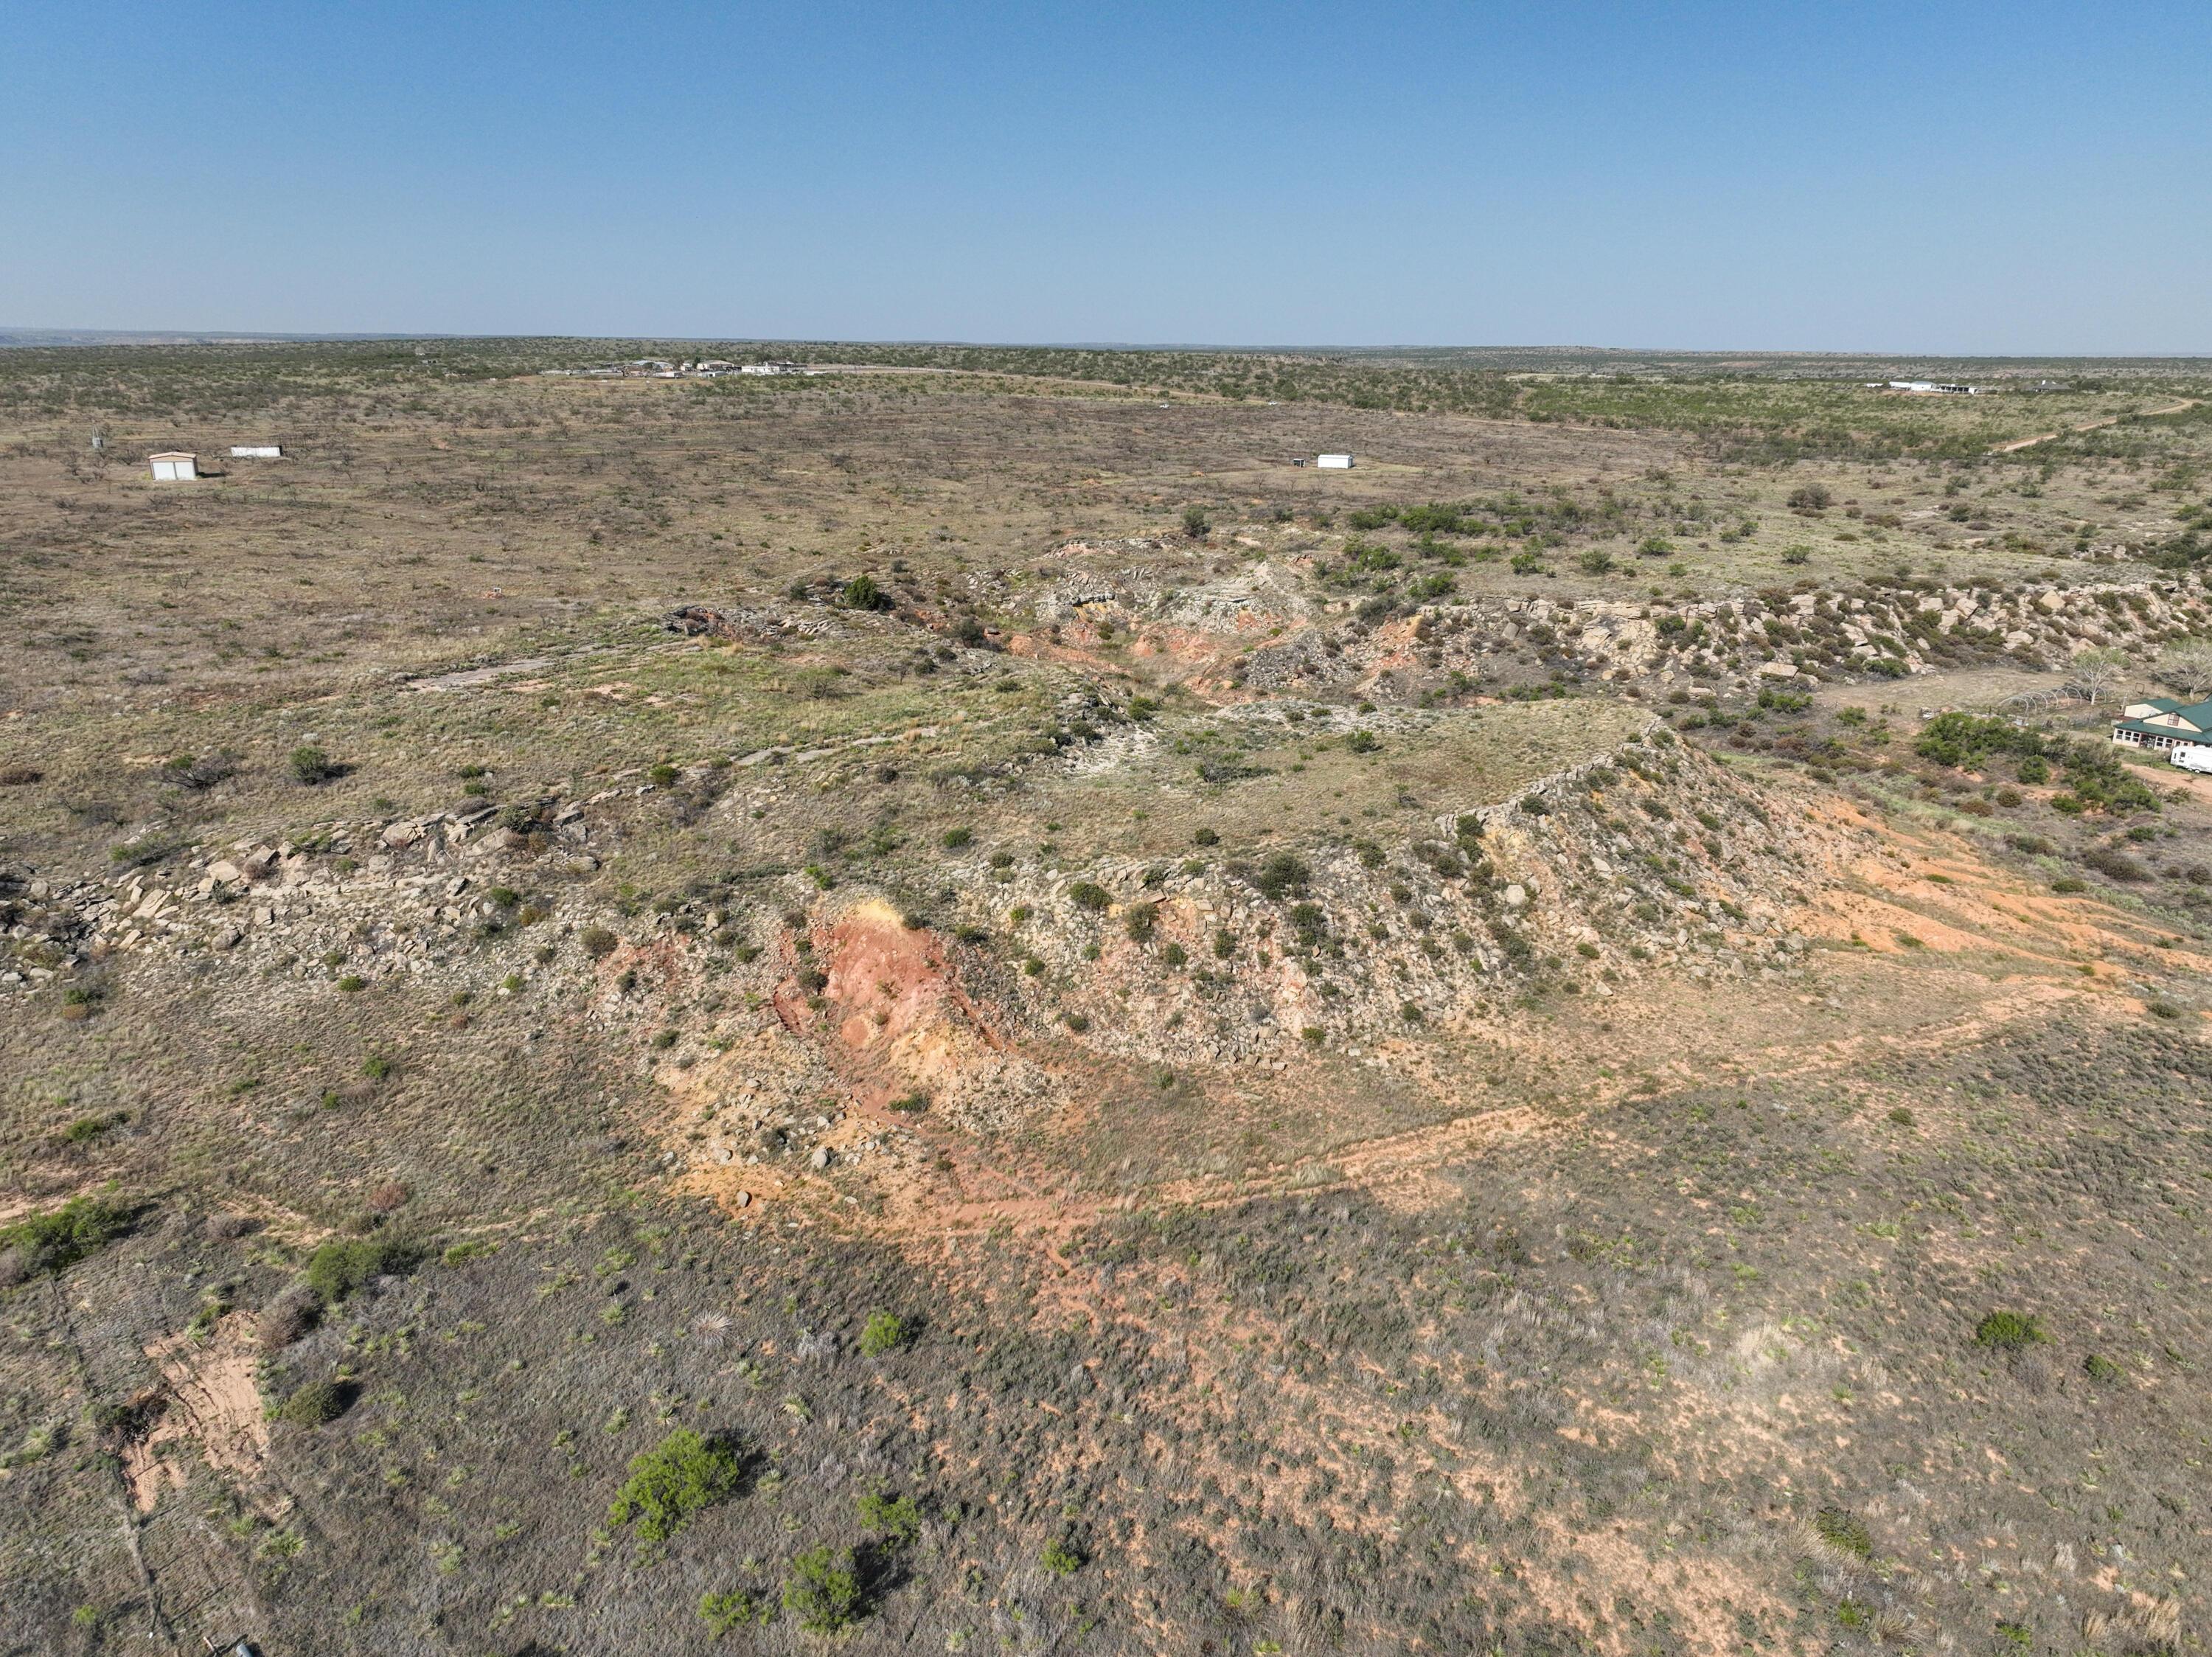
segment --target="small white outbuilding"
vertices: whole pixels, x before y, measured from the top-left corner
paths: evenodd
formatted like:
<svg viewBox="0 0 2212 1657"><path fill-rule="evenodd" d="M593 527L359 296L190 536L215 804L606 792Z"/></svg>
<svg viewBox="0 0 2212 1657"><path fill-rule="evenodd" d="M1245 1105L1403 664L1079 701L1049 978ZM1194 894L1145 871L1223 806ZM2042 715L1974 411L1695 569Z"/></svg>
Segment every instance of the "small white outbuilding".
<svg viewBox="0 0 2212 1657"><path fill-rule="evenodd" d="M194 480L199 474L195 454L185 452L164 452L153 454L149 457L153 479L156 481Z"/></svg>
<svg viewBox="0 0 2212 1657"><path fill-rule="evenodd" d="M283 452L280 445L234 445L228 449L231 458L246 459L282 459Z"/></svg>
<svg viewBox="0 0 2212 1657"><path fill-rule="evenodd" d="M1353 457L1350 453L1339 454L1322 454L1318 456L1317 464L1321 469L1352 469L1353 466Z"/></svg>

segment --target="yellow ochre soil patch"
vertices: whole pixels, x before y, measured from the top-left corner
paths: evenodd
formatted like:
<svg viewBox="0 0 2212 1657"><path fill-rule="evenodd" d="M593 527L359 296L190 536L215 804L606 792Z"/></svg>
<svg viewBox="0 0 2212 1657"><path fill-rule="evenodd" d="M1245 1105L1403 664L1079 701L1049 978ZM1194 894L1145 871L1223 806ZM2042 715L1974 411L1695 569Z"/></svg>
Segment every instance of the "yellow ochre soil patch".
<svg viewBox="0 0 2212 1657"><path fill-rule="evenodd" d="M180 1331L144 1349L162 1378L155 1397L141 1403L152 1422L143 1433L128 1439L121 1447L125 1475L136 1508L150 1513L166 1488L183 1489L187 1480L184 1468L162 1451L168 1446L196 1441L208 1465L242 1484L256 1476L268 1451L269 1434L255 1378L254 1318L234 1312L223 1317L204 1339Z"/></svg>
<svg viewBox="0 0 2212 1657"><path fill-rule="evenodd" d="M2212 958L2179 947L2156 947L2147 927L2090 897L2055 894L2018 874L1990 865L1957 838L1935 832L1883 831L1880 849L1848 864L1839 882L1820 892L1792 920L1797 928L1811 935L1889 953L1920 949L1950 954L1979 951L2010 955L2041 967L2075 968L2112 954L2141 959L2174 971L2203 972L2212 966Z"/></svg>

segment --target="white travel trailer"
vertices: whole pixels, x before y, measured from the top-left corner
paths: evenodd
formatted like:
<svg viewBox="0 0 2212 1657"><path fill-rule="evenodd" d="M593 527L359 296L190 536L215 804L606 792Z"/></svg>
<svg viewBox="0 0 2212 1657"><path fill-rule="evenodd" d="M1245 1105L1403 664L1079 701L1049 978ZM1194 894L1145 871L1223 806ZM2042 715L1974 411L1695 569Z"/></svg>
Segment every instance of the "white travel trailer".
<svg viewBox="0 0 2212 1657"><path fill-rule="evenodd" d="M2195 772L2212 774L2212 746L2197 744L2179 744L2172 748L2169 756L2169 764L2175 767Z"/></svg>
<svg viewBox="0 0 2212 1657"><path fill-rule="evenodd" d="M242 459L283 459L283 451L279 445L233 445L229 450L230 457Z"/></svg>
<svg viewBox="0 0 2212 1657"><path fill-rule="evenodd" d="M153 454L149 458L153 478L157 481L191 480L198 477L196 454L185 452L164 452Z"/></svg>
<svg viewBox="0 0 2212 1657"><path fill-rule="evenodd" d="M1317 464L1321 469L1352 469L1354 462L1352 454L1322 454L1318 456Z"/></svg>

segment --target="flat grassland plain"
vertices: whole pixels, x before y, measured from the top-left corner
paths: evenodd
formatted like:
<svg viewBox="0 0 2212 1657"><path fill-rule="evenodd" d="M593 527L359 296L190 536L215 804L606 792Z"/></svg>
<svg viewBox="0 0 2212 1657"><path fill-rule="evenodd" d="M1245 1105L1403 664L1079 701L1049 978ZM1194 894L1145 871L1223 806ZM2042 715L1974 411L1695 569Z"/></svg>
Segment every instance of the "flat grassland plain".
<svg viewBox="0 0 2212 1657"><path fill-rule="evenodd" d="M2102 740L2117 700L2212 690L2191 640L2212 633L2212 375L2191 362L1933 362L1561 352L1232 353L438 340L0 350L0 1652L533 1653L659 1650L1297 1653L2176 1652L2203 1648L2212 1550L2212 794ZM640 356L795 358L818 374L707 381L544 374ZM215 476L156 484L148 454L191 449ZM1972 381L1972 398L1873 390L1893 377Z"/></svg>

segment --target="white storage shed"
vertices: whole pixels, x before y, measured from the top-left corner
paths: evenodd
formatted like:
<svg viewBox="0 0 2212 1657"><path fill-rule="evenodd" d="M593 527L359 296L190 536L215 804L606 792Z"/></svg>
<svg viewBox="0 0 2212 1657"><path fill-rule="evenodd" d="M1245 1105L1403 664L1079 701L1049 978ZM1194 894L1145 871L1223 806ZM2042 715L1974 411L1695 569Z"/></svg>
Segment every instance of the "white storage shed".
<svg viewBox="0 0 2212 1657"><path fill-rule="evenodd" d="M1347 453L1339 454L1322 454L1318 456L1317 465L1322 469L1352 469L1353 466L1353 456Z"/></svg>
<svg viewBox="0 0 2212 1657"><path fill-rule="evenodd" d="M195 454L185 452L164 452L153 454L149 458L153 478L157 481L193 480L199 475Z"/></svg>

